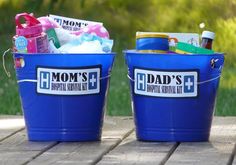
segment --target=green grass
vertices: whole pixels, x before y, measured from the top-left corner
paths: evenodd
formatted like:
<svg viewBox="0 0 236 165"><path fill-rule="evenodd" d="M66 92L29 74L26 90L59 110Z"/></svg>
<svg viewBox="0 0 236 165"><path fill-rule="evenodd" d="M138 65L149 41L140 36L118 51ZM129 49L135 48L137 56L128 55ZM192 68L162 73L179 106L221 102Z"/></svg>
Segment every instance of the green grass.
<svg viewBox="0 0 236 165"><path fill-rule="evenodd" d="M112 73L108 98L108 112L106 112L110 115L132 115L131 107L130 103L129 82L127 76L127 68L124 61L123 54L117 54L113 68Z"/></svg>
<svg viewBox="0 0 236 165"><path fill-rule="evenodd" d="M111 78L108 98L107 107L107 115L132 115L131 107L130 103L131 103L130 97L129 86L129 82L127 76L127 68L124 59L123 54L117 54L112 72L112 76ZM8 78L5 73L2 66L2 57L0 60L1 69L0 70L0 114L22 114L21 110L20 99L18 95L17 83L16 82L12 56L10 53L6 57L6 65L7 69L11 72L11 78ZM236 100L235 102L236 94L236 78L235 74L236 72L236 68L230 67L225 67L223 70L218 93L216 108L216 115L226 116L231 115L236 116L236 111L234 107L236 107ZM1 53L5 50L11 46L11 36L1 36L0 41L2 40L0 49Z"/></svg>
<svg viewBox="0 0 236 165"><path fill-rule="evenodd" d="M5 65L8 71L10 71L12 77L8 78L3 68L2 61L2 57L1 55L0 64L0 113L2 114L6 114L17 115L22 114L21 109L20 100L19 98L17 85L15 75L14 69L13 60L11 53L9 52L5 57ZM1 35L0 39L1 43L0 51L2 55L4 51L11 47L11 36L9 35Z"/></svg>
<svg viewBox="0 0 236 165"><path fill-rule="evenodd" d="M221 116L236 116L236 108L235 110L236 104L236 68L225 67L224 69L223 67L223 71L220 82L220 86L218 92L217 99L216 110L215 114Z"/></svg>

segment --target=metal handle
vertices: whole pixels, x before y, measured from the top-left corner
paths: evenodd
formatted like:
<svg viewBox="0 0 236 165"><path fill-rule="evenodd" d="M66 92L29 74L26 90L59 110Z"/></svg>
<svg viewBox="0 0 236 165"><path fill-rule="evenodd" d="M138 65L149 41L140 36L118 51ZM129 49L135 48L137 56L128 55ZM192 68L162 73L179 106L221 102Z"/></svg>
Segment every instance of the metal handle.
<svg viewBox="0 0 236 165"><path fill-rule="evenodd" d="M223 64L222 60L221 60L217 58L212 58L210 62L211 68L216 69L217 69L221 70L223 66Z"/></svg>

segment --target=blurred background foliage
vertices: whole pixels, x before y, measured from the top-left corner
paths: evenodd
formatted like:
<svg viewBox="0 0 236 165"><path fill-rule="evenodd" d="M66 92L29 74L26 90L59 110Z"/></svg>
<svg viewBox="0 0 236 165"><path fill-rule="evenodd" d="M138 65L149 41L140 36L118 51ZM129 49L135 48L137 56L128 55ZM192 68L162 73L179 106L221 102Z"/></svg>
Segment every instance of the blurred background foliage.
<svg viewBox="0 0 236 165"><path fill-rule="evenodd" d="M208 30L216 32L216 37L213 47L215 51L226 53L226 59L225 66L218 97L216 115L236 115L233 109L235 105L233 97L236 97L236 80L235 76L236 68L236 0L146 0L142 1L132 0L0 0L0 18L1 22L0 27L0 50L2 52L11 46L11 38L15 32L15 27L14 18L17 13L26 12L32 12L37 17L49 14L53 14L82 19L103 22L110 33L111 38L115 40L114 51L118 52L113 71L113 75L111 80L110 93L108 103L108 114L113 115L130 115L131 113L128 81L126 77L126 68L123 57L122 50L135 48L135 31L175 32L195 32L200 34L204 30ZM15 81L14 77L10 80L5 77L3 71L1 71L2 75L0 85L0 102L5 105L0 105L0 113L11 113L15 114L20 113L19 109L20 105ZM11 57L7 57L8 64L7 66L14 76L14 70ZM204 23L206 28L199 28L199 23ZM9 104L4 98L10 98Z"/></svg>

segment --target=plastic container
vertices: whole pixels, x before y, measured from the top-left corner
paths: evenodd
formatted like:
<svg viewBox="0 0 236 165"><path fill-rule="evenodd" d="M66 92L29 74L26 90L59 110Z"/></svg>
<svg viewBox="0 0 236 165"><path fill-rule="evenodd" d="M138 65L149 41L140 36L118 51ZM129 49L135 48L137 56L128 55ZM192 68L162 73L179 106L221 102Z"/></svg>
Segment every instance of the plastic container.
<svg viewBox="0 0 236 165"><path fill-rule="evenodd" d="M169 54L143 53L135 51L126 51L125 54L126 61L128 68L128 75L130 79L132 102L136 131L137 140L150 141L178 141L182 142L187 141L207 141L209 137L214 110L217 91L222 68L224 61L224 54L215 54L207 55L201 54L191 55ZM213 60L215 65L210 65Z"/></svg>
<svg viewBox="0 0 236 165"><path fill-rule="evenodd" d="M32 141L93 141L100 140L103 121L104 111L110 74L115 55L114 53L104 54L24 54L14 53L14 59L18 65L16 65L16 73L23 112L25 119L28 136L28 139Z"/></svg>
<svg viewBox="0 0 236 165"><path fill-rule="evenodd" d="M152 33L147 33L137 32L136 35L136 49L141 52L150 52L165 53L169 50L169 46L168 35L164 34Z"/></svg>
<svg viewBox="0 0 236 165"><path fill-rule="evenodd" d="M13 38L14 45L14 49L16 52L27 53L48 53L48 41L46 33L43 32L42 25L36 18L29 14L25 13L20 13L22 14L17 14L15 18L16 26L16 34ZM21 24L20 19L22 19L23 18L25 22L25 24Z"/></svg>

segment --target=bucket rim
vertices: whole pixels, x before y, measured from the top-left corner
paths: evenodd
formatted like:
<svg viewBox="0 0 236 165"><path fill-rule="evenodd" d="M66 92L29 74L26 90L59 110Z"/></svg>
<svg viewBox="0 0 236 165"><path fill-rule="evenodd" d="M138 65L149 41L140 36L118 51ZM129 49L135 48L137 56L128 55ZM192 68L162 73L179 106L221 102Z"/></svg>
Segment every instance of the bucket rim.
<svg viewBox="0 0 236 165"><path fill-rule="evenodd" d="M154 55L158 55L171 56L169 55L174 56L205 56L220 55L225 56L225 53L221 52L217 52L210 54L179 54L174 52L172 53L161 53L151 52L147 53L143 52L138 52L137 50L133 49L129 50L123 50L123 52L125 55L128 54L134 54L138 55L136 54L143 55L152 55L150 56Z"/></svg>
<svg viewBox="0 0 236 165"><path fill-rule="evenodd" d="M62 56L69 55L73 56L77 55L79 56L86 55L90 56L91 55L100 55L104 56L104 55L106 56L107 55L111 56L110 55L114 56L118 53L114 52L108 53L26 53L12 52L13 55L16 56L20 55L29 56L27 55L32 56L44 56L42 55L51 56Z"/></svg>

